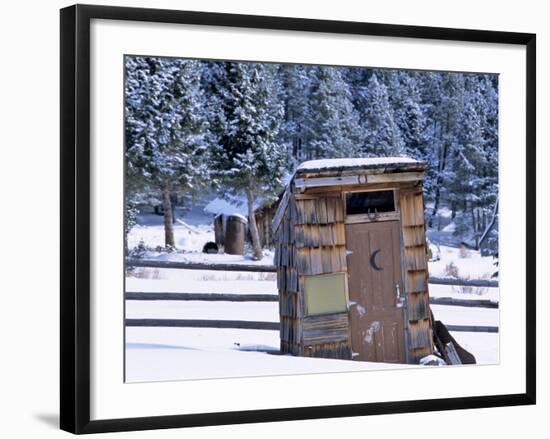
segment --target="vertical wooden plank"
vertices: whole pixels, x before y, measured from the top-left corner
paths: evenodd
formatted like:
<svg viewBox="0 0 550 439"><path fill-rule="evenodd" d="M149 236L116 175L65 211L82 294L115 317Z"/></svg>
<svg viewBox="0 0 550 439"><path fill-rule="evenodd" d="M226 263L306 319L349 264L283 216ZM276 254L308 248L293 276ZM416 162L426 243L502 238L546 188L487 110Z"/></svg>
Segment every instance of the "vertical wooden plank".
<svg viewBox="0 0 550 439"><path fill-rule="evenodd" d="M320 238L320 245L326 246L330 246L335 244L334 236L333 231L334 225L321 225L323 226L319 226Z"/></svg>
<svg viewBox="0 0 550 439"><path fill-rule="evenodd" d="M340 197L336 198L334 198L335 202L335 219L334 217L335 222L343 222L344 220L344 206L343 199Z"/></svg>
<svg viewBox="0 0 550 439"><path fill-rule="evenodd" d="M311 248L310 251L310 268L309 273L314 275L315 274L319 274L323 273L322 257L321 248Z"/></svg>
<svg viewBox="0 0 550 439"><path fill-rule="evenodd" d="M346 244L345 231L345 224L343 223L337 223L333 225L333 227L336 233L335 242L336 245L344 245Z"/></svg>
<svg viewBox="0 0 550 439"><path fill-rule="evenodd" d="M316 198L317 219L319 224L327 224L327 206L325 197L321 197L317 199Z"/></svg>
<svg viewBox="0 0 550 439"><path fill-rule="evenodd" d="M342 267L339 249L339 247L332 247L331 250L330 254L331 258L331 265L333 272L337 272L342 271Z"/></svg>
<svg viewBox="0 0 550 439"><path fill-rule="evenodd" d="M332 264L331 255L334 250L334 247L322 247L321 251L322 261L322 272L325 273L330 273L334 271Z"/></svg>
<svg viewBox="0 0 550 439"><path fill-rule="evenodd" d="M347 263L346 250L345 246L336 246L338 247L334 247L339 250L338 251L340 262L340 269L343 270L347 270Z"/></svg>
<svg viewBox="0 0 550 439"><path fill-rule="evenodd" d="M297 255L296 253L297 259L296 268L300 274L305 274L308 272L310 264L310 248L308 247L303 247L305 248L301 248L297 249Z"/></svg>
<svg viewBox="0 0 550 439"><path fill-rule="evenodd" d="M327 223L333 223L335 222L336 214L336 202L334 197L328 197L325 199L326 209L326 219Z"/></svg>

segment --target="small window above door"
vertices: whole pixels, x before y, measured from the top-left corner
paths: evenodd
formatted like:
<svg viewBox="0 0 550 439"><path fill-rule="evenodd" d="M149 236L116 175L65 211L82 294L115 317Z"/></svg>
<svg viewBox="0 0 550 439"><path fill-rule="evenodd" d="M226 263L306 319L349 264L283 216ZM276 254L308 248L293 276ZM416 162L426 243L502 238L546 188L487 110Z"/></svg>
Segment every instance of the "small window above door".
<svg viewBox="0 0 550 439"><path fill-rule="evenodd" d="M354 192L350 192L346 194L346 215L355 215L366 214L370 215L375 214L391 212L395 212L395 207L394 190L384 190L382 191Z"/></svg>

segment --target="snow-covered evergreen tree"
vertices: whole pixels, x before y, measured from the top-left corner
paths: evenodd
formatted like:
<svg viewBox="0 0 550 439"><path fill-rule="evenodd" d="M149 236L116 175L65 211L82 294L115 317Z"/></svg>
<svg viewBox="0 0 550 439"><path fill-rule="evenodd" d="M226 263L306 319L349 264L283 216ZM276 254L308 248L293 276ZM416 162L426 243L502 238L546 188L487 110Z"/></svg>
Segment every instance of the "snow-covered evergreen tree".
<svg viewBox="0 0 550 439"><path fill-rule="evenodd" d="M308 146L315 135L312 101L313 68L311 66L295 65L282 65L280 72L282 80L282 88L285 118L280 130L280 141L287 145L288 155L287 153L288 162L287 167L291 170L308 157Z"/></svg>
<svg viewBox="0 0 550 439"><path fill-rule="evenodd" d="M448 183L452 191L451 200L456 204L461 206L464 214L459 223L460 227L456 232L466 236L466 230L472 230L471 237L477 248L481 236L486 235L487 225L494 220L489 218L496 213L494 208L497 198L498 188L497 161L497 145L494 138L496 130L494 125L496 108L492 93L492 86L477 76L471 76L466 79L464 106L459 122L459 130L453 150L453 179Z"/></svg>
<svg viewBox="0 0 550 439"><path fill-rule="evenodd" d="M340 68L319 66L313 70L313 80L309 112L311 113L312 125L311 137L307 148L308 152L307 159L320 158L353 157L358 154L361 134L358 115L353 106L349 88L344 79Z"/></svg>
<svg viewBox="0 0 550 439"><path fill-rule="evenodd" d="M430 137L433 149L431 165L433 169L434 177L432 189L432 196L434 207L427 224L432 227L433 220L439 209L442 197L448 195L447 183L454 178L451 159L459 127L458 123L463 109L464 87L464 75L455 73L431 73L428 77L428 84L433 84L435 89L426 88L426 94L433 103L430 110L432 126L430 132ZM458 206L452 203L453 217ZM437 92L437 97L433 95Z"/></svg>
<svg viewBox="0 0 550 439"><path fill-rule="evenodd" d="M164 210L165 242L166 248L175 248L173 228L173 203L174 195L191 196L208 180L209 127L204 110L204 101L201 85L201 65L199 61L149 57L126 57L126 148L128 188L139 187L143 191L148 191L161 200Z"/></svg>
<svg viewBox="0 0 550 439"><path fill-rule="evenodd" d="M389 101L392 107L395 122L403 141L403 150L406 155L422 160L427 160L429 155L427 137L428 120L423 107L421 94L416 72L402 71L388 71L389 78L388 89Z"/></svg>
<svg viewBox="0 0 550 439"><path fill-rule="evenodd" d="M244 63L226 63L216 79L216 88L220 105L217 117L217 126L218 146L213 150L216 170L220 178L234 194L242 193L247 197L249 224L253 246L254 256L257 260L263 257L254 213L254 203L259 195L265 198L273 197L282 186L282 179L285 174L286 154L286 147L277 141L279 128L283 120L284 110L278 91L280 84L276 66L266 64Z"/></svg>
<svg viewBox="0 0 550 439"><path fill-rule="evenodd" d="M174 198L189 197L203 182L228 193L245 195L252 210L256 199L273 197L280 187L284 175L292 172L299 163L307 159L336 157L408 155L429 162L424 185L426 200L434 206L426 221L430 227L440 207L449 207L459 232L490 244L496 253L498 180L498 78L494 75L299 65L198 61L144 57L127 57L126 105L127 187L127 205L130 210L137 202L162 200L165 205L167 235L166 244L172 246L170 211ZM256 242L254 219L250 210L252 238Z"/></svg>
<svg viewBox="0 0 550 439"><path fill-rule="evenodd" d="M363 127L364 137L362 148L362 153L371 156L398 156L404 153L404 146L403 139L394 118L394 114L390 104L387 87L377 79L377 75L373 73L370 77L366 88L363 92L364 96L362 100L363 112L361 122Z"/></svg>

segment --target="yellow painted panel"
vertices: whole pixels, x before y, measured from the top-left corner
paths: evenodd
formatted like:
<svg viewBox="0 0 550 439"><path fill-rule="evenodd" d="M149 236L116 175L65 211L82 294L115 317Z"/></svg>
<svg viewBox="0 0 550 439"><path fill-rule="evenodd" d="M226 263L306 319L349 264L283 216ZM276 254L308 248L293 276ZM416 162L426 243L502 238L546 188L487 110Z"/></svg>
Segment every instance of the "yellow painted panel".
<svg viewBox="0 0 550 439"><path fill-rule="evenodd" d="M346 273L333 273L329 274L309 276L305 276L305 295L307 311L307 315L313 315L339 312L343 312L347 310L346 279Z"/></svg>

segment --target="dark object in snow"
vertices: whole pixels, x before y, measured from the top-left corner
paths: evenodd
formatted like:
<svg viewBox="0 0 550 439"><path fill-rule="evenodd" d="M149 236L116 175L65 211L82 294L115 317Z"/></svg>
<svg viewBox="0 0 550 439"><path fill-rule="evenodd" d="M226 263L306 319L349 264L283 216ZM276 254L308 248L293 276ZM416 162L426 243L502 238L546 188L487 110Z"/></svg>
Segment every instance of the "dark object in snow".
<svg viewBox="0 0 550 439"><path fill-rule="evenodd" d="M434 331L434 342L447 364L476 364L475 357L469 352L462 348L450 333L445 325L440 321L434 321L433 325Z"/></svg>
<svg viewBox="0 0 550 439"><path fill-rule="evenodd" d="M227 216L226 228L224 240L224 250L226 254L240 255L244 255L244 246L247 228L247 220L243 217L236 214Z"/></svg>
<svg viewBox="0 0 550 439"><path fill-rule="evenodd" d="M218 245L214 242L210 242L212 241L208 242L203 246L203 253L213 254L217 254L219 250L218 247Z"/></svg>
<svg viewBox="0 0 550 439"><path fill-rule="evenodd" d="M154 206L154 212L156 215L160 215L160 216L164 215L164 209L162 205L157 204L157 205Z"/></svg>

